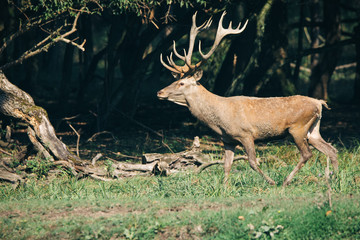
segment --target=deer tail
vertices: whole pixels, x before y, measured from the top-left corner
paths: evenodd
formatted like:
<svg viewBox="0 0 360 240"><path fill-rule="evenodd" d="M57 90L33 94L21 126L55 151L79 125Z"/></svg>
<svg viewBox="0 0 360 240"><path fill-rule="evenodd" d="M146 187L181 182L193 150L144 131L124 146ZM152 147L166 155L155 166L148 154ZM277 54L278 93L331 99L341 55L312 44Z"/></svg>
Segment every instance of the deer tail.
<svg viewBox="0 0 360 240"><path fill-rule="evenodd" d="M322 100L319 100L322 106L323 105L326 109L331 110L331 108L327 105L326 101Z"/></svg>

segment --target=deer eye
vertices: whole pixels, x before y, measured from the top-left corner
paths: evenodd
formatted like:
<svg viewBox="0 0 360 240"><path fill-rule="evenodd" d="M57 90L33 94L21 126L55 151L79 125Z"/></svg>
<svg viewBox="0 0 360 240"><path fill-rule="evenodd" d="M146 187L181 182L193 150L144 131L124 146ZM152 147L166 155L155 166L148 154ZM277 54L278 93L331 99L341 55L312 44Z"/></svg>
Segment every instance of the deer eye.
<svg viewBox="0 0 360 240"><path fill-rule="evenodd" d="M179 84L180 86L184 86L184 82L180 82Z"/></svg>

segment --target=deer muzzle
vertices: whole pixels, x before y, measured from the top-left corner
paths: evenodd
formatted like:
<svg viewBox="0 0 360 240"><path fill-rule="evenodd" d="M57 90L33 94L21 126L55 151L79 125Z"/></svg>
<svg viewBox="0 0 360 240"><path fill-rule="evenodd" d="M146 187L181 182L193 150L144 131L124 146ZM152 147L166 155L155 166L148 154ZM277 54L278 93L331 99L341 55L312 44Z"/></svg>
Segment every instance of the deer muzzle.
<svg viewBox="0 0 360 240"><path fill-rule="evenodd" d="M157 97L161 100L165 100L169 97L167 96L166 96L163 90L161 90L157 92Z"/></svg>

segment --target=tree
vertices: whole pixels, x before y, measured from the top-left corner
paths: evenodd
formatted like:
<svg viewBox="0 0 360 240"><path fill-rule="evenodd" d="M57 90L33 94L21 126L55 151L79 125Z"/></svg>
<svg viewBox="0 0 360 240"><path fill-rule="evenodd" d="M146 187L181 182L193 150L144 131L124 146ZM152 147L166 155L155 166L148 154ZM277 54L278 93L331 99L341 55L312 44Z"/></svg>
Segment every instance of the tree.
<svg viewBox="0 0 360 240"><path fill-rule="evenodd" d="M70 168L75 174L73 163L80 160L79 157L70 152L67 148L65 144L58 139L47 115L47 112L42 108L36 105L31 96L14 85L8 80L3 71L32 57L42 52L46 51L52 46L61 41L78 48L84 50L84 42L80 44L68 39L76 30L77 23L82 10L82 8L76 11L76 16L74 12L68 12L64 14L55 14L49 18L29 17L32 12L30 7L29 12L25 12L12 3L14 8L17 8L24 18L25 23L19 27L19 29L11 35L7 37L0 48L0 55L10 46L15 39L35 28L47 29L47 35L28 50L21 54L18 58L12 59L8 62L0 66L0 112L5 115L18 119L28 124L27 132L30 140L37 150L48 160L54 161L54 158L66 161L66 166ZM60 26L52 23L60 18L69 19L73 18L73 22L69 24L64 23ZM55 26L51 29L49 25Z"/></svg>
<svg viewBox="0 0 360 240"><path fill-rule="evenodd" d="M4 38L3 44L0 48L0 57L3 64L0 67L0 113L25 122L28 126L28 137L37 150L47 159L51 161L56 160L76 174L76 171L91 172L90 170L83 167L79 157L70 152L64 143L58 139L45 110L35 104L31 96L10 82L5 74L9 69L43 52L48 51L51 47L60 42L67 43L64 57L62 86L60 92L60 101L64 101L67 91L67 82L71 77L74 49L85 50L86 39L82 39L81 43L77 43L76 38L78 23L81 14L100 14L105 17L110 17L111 26L108 44L105 48L95 55L96 59L89 64L89 68L97 65L99 59L106 53L107 63L106 75L104 79L104 88L102 106L100 110L100 124L106 125L106 121L109 115L118 104L123 101L131 110L135 104L129 101L136 100L137 89L141 80L140 76L147 70L146 65L150 64L145 56L153 56L155 51L148 51L149 47L154 46L153 41L159 38L156 24L154 20L155 7L159 7L159 12L166 5L161 2L147 1L124 2L120 1L109 2L65 1L56 2L46 1L17 5L9 0L9 4L2 2L8 12L16 11L16 18L2 19L5 25L10 25L1 33ZM37 41L29 49L18 53L13 43L21 37ZM115 83L115 69L120 61L121 78L120 83ZM171 2L164 21L168 21ZM190 5L190 1L179 1L180 4ZM156 27L148 28L144 23L151 23ZM84 31L84 37L89 36L89 32ZM120 25L117 21L125 23ZM127 11L127 14L120 14ZM91 72L85 75L90 76ZM31 77L31 72L27 75ZM86 63L90 62L87 58Z"/></svg>
<svg viewBox="0 0 360 240"><path fill-rule="evenodd" d="M310 90L310 95L314 97L323 99L328 100L328 87L331 76L336 66L339 57L341 52L339 48L333 48L326 51L321 54L318 64L313 66L312 70L312 74L310 78L311 83ZM324 1L323 6L324 17L323 22L324 24L325 42L326 45L331 45L335 44L340 41L341 34L340 17L340 0L327 0L329 1Z"/></svg>

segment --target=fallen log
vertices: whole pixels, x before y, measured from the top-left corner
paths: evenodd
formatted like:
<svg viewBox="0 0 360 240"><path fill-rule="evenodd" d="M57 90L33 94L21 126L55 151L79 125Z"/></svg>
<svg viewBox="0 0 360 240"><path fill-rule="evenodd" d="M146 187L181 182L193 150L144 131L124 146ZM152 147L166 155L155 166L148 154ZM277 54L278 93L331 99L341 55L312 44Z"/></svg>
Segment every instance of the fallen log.
<svg viewBox="0 0 360 240"><path fill-rule="evenodd" d="M19 175L15 173L12 169L8 167L1 161L0 164L0 179L3 180L7 181L13 184L17 185L23 181L23 178Z"/></svg>
<svg viewBox="0 0 360 240"><path fill-rule="evenodd" d="M166 153L168 154L150 153L144 154L142 157L142 163L147 164L155 162L158 162L158 166L161 166L162 171L168 175L172 173L191 169L199 173L211 166L215 165L224 164L223 160L216 161L212 161L210 155L202 152L200 145L199 137L195 137L191 150L184 151L177 153ZM247 160L247 156L240 155L234 158L234 161ZM257 159L257 163L259 164L259 159Z"/></svg>

